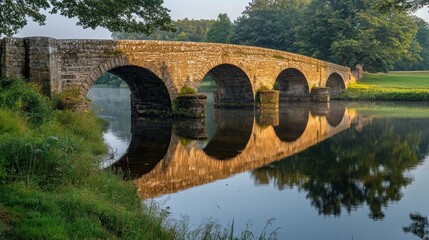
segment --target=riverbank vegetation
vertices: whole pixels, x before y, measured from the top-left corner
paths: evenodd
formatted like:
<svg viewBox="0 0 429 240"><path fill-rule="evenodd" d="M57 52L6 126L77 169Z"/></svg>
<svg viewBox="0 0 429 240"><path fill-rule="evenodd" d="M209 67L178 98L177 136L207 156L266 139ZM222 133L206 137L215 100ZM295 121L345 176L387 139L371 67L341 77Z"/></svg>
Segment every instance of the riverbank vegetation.
<svg viewBox="0 0 429 240"><path fill-rule="evenodd" d="M429 71L421 71L419 72L398 72L374 74L369 73L365 73L363 79L355 83L349 85L346 91L337 96L333 96L332 99L337 100L375 100L398 101L429 101Z"/></svg>
<svg viewBox="0 0 429 240"><path fill-rule="evenodd" d="M111 172L100 169L100 158L106 151L101 132L104 123L92 113L78 113L66 110L60 111L55 109L53 102L32 89L23 80L0 78L0 225L0 239L112 239L116 238L133 239L173 239L174 231L164 226L162 218L148 211L144 211L134 185L123 181Z"/></svg>

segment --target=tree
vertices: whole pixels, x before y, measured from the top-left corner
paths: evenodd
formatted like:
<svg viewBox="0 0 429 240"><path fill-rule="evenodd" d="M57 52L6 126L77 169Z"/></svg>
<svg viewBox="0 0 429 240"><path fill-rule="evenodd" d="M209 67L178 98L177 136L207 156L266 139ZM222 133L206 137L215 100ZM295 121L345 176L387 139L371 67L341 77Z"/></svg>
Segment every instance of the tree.
<svg viewBox="0 0 429 240"><path fill-rule="evenodd" d="M421 18L414 18L417 23L418 29L416 40L421 48L420 52L416 52L420 49L416 49L415 51L410 52L410 54L417 54L421 56L418 62L408 60L407 58L401 58L395 65L395 70L429 70L429 24Z"/></svg>
<svg viewBox="0 0 429 240"><path fill-rule="evenodd" d="M226 43L231 33L232 27L232 23L229 17L225 13L223 14L219 14L219 15L217 20L208 31L205 40L207 42L222 43Z"/></svg>
<svg viewBox="0 0 429 240"><path fill-rule="evenodd" d="M394 63L402 58L406 58L411 61L415 61L419 59L418 54L409 54L418 52L420 47L415 39L418 29L416 24L412 17L405 12L391 11L384 13L376 10L377 0L364 1L362 0L351 0L347 1L333 0L314 0L307 9L302 24L298 27L297 34L297 43L300 53L321 59L352 67L358 64L363 65L367 71L375 72L378 71L388 71L393 69Z"/></svg>
<svg viewBox="0 0 429 240"><path fill-rule="evenodd" d="M429 5L429 0L394 0L396 1L388 0L381 0L379 3L379 8L383 11L388 11L392 9L407 10L411 10L413 11L423 7L427 5Z"/></svg>
<svg viewBox="0 0 429 240"><path fill-rule="evenodd" d="M308 1L278 0L253 0L246 8L241 17L236 21L231 41L237 44L249 45L295 52L296 50L294 43L295 41L295 29L300 20L302 11L301 9L305 7Z"/></svg>
<svg viewBox="0 0 429 240"><path fill-rule="evenodd" d="M186 18L181 20L173 21L172 24L175 27L176 31L171 31L155 30L152 34L148 35L143 33L137 33L115 32L112 33L112 37L115 39L122 39L145 40L158 40L177 41L181 41L183 40L195 42L200 42L204 41L209 28L217 21L213 20L207 20L203 19L199 20L189 19Z"/></svg>
<svg viewBox="0 0 429 240"><path fill-rule="evenodd" d="M149 34L156 29L168 30L172 30L171 19L169 15L169 10L162 6L164 0L127 0L117 1L111 0L103 1L85 0L87 1L65 0L5 0L0 2L0 35L12 35L22 28L26 25L29 17L39 24L43 25L47 17L39 11L49 9L51 14L59 13L69 18L78 17L78 24L84 28L89 28L104 27L111 31L140 32Z"/></svg>

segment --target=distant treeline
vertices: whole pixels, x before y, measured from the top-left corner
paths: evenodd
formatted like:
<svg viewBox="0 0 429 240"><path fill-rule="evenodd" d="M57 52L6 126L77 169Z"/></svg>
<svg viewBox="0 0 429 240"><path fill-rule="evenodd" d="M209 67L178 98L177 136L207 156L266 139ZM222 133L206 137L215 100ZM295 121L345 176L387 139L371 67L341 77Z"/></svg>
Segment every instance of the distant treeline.
<svg viewBox="0 0 429 240"><path fill-rule="evenodd" d="M226 14L220 14L217 20L192 20L186 19L174 21L176 32L156 31L148 36L142 34L128 33L113 33L113 39L134 39L207 42L229 43L263 47L298 53L347 66L354 68L357 64L363 65L366 71L375 72L384 72L392 70L429 70L429 24L425 21L412 15L408 12L395 10L382 10L378 7L381 0L352 0L348 1L338 0L252 0L243 13L236 21L232 22Z"/></svg>

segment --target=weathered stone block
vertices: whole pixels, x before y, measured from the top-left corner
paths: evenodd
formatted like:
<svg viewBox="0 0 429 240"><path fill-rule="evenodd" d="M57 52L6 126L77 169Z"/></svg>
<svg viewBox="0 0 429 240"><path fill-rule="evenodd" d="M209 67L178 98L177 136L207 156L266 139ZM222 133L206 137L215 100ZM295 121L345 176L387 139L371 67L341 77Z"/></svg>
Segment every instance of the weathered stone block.
<svg viewBox="0 0 429 240"><path fill-rule="evenodd" d="M257 109L266 110L277 110L279 107L279 91L271 90L261 90L257 92L256 97L256 107Z"/></svg>
<svg viewBox="0 0 429 240"><path fill-rule="evenodd" d="M193 95L188 95L178 96L175 100L173 104L173 112L174 116L181 118L205 118L206 114L206 109L207 97L206 95L198 94L191 94Z"/></svg>
<svg viewBox="0 0 429 240"><path fill-rule="evenodd" d="M313 87L311 93L311 100L315 102L329 102L330 100L330 88L326 87Z"/></svg>

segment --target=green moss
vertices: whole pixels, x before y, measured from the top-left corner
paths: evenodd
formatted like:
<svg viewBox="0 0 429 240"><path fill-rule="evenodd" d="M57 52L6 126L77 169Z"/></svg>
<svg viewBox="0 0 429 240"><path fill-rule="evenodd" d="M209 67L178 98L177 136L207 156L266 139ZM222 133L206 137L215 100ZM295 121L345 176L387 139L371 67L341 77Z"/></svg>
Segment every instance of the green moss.
<svg viewBox="0 0 429 240"><path fill-rule="evenodd" d="M119 49L112 50L108 49L109 50L104 50L103 54L107 57L118 57L123 55L123 51Z"/></svg>
<svg viewBox="0 0 429 240"><path fill-rule="evenodd" d="M281 55L274 54L272 57L276 59L281 59L282 60L287 59Z"/></svg>
<svg viewBox="0 0 429 240"><path fill-rule="evenodd" d="M182 87L179 93L179 95L183 96L184 95L190 95L197 94L197 91L191 87L185 85L185 86Z"/></svg>

